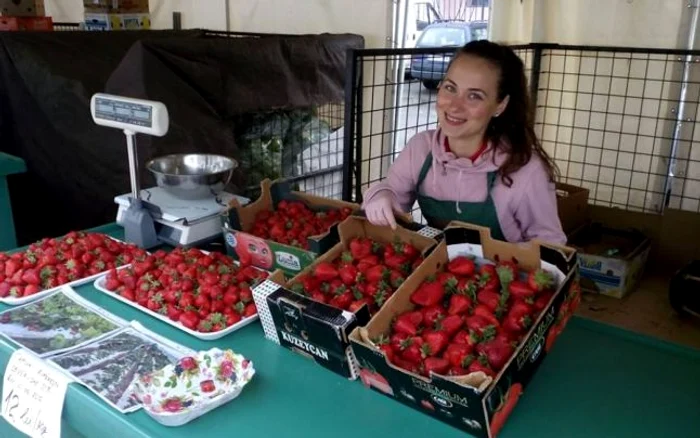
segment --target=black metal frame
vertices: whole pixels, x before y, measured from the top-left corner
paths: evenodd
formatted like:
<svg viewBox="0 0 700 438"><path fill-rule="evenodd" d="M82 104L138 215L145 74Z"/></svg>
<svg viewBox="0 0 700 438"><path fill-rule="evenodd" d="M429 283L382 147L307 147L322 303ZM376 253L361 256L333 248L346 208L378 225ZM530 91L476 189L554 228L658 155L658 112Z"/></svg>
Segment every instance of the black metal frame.
<svg viewBox="0 0 700 438"><path fill-rule="evenodd" d="M700 69L687 81L677 78L681 65L700 62L700 51L629 47L616 47L546 44L527 44L512 47L526 62L538 136L562 169L561 181L590 188L590 203L642 212L661 213L668 207L700 212L700 146L693 148L694 124L700 110ZM369 49L348 51L347 63L345 157L344 163L343 200L362 202L362 189L374 181L366 172L372 160L391 160L402 146L395 143L386 153L382 129L375 132L372 127L363 126L363 118L382 111L401 111L405 106L391 104L378 107L374 94L375 89L411 87L409 82L392 82L388 75L377 82L373 69L380 63L397 65L400 60L419 55L451 55L455 48L432 48L428 49ZM682 95L675 88L690 90L686 103L692 104L685 114L665 113L665 108L677 105ZM667 146L670 141L679 142L688 148L675 157ZM682 136L667 134L674 125ZM393 126L394 132L406 130L406 126ZM379 154L374 148L377 141L381 144ZM660 91L655 96L647 88ZM362 100L371 95L369 105ZM379 179L385 176L382 166ZM369 157L363 156L369 146ZM409 129L424 128L420 124Z"/></svg>

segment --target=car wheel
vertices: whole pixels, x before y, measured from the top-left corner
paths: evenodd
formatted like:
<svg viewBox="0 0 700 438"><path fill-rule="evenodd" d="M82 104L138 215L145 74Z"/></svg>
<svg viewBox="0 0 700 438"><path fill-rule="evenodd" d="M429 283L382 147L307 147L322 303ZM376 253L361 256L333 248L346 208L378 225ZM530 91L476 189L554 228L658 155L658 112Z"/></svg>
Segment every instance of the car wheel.
<svg viewBox="0 0 700 438"><path fill-rule="evenodd" d="M425 88L429 90L435 90L438 88L439 82L440 81L430 80L424 80L422 82Z"/></svg>

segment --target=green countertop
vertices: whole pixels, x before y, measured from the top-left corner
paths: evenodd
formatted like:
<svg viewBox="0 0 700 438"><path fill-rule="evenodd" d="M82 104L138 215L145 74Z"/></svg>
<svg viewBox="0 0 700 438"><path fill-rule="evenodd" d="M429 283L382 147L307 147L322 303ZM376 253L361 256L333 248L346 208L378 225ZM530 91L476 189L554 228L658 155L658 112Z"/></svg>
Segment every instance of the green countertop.
<svg viewBox="0 0 700 438"><path fill-rule="evenodd" d="M253 360L257 375L237 399L182 427L168 428L159 425L143 412L121 415L82 386L74 384L69 386L63 414L65 436L100 437L104 436L139 437L288 437L383 437L392 436L415 437L464 437L469 435L364 387L357 381L348 381L316 365L312 362L265 339L260 324L253 324L220 340L211 342L200 341L99 292L91 284L76 288L79 294L127 320L136 319L155 332L195 349L230 348ZM598 437L647 437L690 436L700 429L700 351L680 347L580 318L573 318L532 380L499 437ZM15 347L3 337L0 341L0 369L4 369ZM21 436L0 419L0 437L7 438ZM99 230L117 234L118 230L109 226Z"/></svg>

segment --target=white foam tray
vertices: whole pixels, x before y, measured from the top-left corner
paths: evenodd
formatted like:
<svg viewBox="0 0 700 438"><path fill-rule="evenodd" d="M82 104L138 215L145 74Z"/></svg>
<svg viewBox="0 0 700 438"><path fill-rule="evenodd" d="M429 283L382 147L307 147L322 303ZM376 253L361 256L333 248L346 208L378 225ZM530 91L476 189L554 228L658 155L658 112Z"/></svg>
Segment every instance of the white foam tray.
<svg viewBox="0 0 700 438"><path fill-rule="evenodd" d="M115 293L108 290L104 285L106 281L107 274L102 274L102 276L96 279L94 283L95 288L113 298L139 310L170 325L190 335L199 339L209 341L219 339L237 330L238 330L259 319L258 314L243 319L237 323L218 332L205 333L192 330L186 327L179 322L172 320L166 316L160 314L127 299Z"/></svg>
<svg viewBox="0 0 700 438"><path fill-rule="evenodd" d="M63 284L53 288L43 290L33 295L25 297L9 297L0 298L0 303L1 303L11 306L16 306L26 304L43 298L57 291L66 286L74 288L91 282L103 275L107 274L110 270L106 270L97 274ZM110 236L106 236L111 239L122 244L126 244L126 242L116 239ZM130 266L130 263L116 268L120 270Z"/></svg>

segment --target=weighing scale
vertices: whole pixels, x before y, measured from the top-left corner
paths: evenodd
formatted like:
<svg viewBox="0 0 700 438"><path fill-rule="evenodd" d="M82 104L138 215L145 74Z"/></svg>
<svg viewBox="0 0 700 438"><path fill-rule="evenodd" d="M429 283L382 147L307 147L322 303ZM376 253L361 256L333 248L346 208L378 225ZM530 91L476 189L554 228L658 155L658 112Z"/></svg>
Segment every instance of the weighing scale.
<svg viewBox="0 0 700 438"><path fill-rule="evenodd" d="M131 193L115 196L115 203L119 206L116 222L125 229L125 240L145 249L152 248L164 243L176 246L196 246L216 240L222 233L220 215L234 198L242 205L248 204L249 199L223 192L209 198L192 200L179 199L161 187L156 187L140 190L139 171L135 133L163 137L169 130L169 115L164 103L99 93L91 98L91 111L94 122L99 125L123 130L126 137L131 185Z"/></svg>

